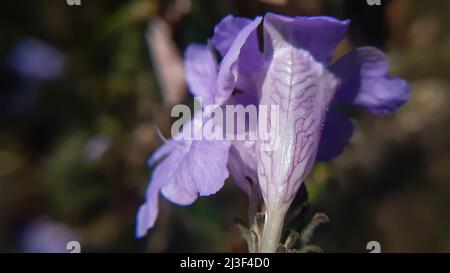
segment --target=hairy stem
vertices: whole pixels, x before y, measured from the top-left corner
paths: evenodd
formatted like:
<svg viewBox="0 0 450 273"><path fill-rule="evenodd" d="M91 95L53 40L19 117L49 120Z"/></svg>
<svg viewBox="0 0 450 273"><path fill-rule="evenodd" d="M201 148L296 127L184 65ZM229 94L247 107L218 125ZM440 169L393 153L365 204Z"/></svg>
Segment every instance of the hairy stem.
<svg viewBox="0 0 450 273"><path fill-rule="evenodd" d="M266 220L264 225L264 229L261 241L260 253L275 253L280 243L281 236L283 229L284 221L287 209L268 209L266 213Z"/></svg>

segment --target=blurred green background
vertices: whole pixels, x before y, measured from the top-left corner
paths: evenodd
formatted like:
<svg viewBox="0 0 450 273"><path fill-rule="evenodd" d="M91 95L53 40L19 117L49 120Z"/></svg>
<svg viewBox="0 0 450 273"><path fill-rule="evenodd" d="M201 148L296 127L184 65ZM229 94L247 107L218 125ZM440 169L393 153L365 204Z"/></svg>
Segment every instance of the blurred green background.
<svg viewBox="0 0 450 273"><path fill-rule="evenodd" d="M137 240L134 236L136 210L142 202L151 172L146 165L147 157L161 144L155 125L168 137L170 130L170 108L177 103L193 103L183 80L182 55L189 42L206 43L219 19L230 13L251 18L269 11L291 15L325 15L352 19L350 34L337 50L337 57L357 46L374 45L383 48L390 57L392 74L406 78L411 83L412 99L397 113L388 117L375 117L363 112L351 113L359 126L344 154L331 163L317 165L306 183L310 205L299 221L289 226L298 229L313 212L325 212L332 220L319 228L313 241L328 252L366 252L367 241L380 241L383 252L450 252L450 35L449 22L450 2L446 0L382 0L382 6L368 6L365 0L137 0L123 1L115 0L81 1L81 6L70 6L63 0L35 1L3 1L0 15L0 252L65 251L65 243L70 240L80 240L83 252L245 252L246 247L233 223L234 216L246 217L247 197L231 181L214 197L200 199L191 207L177 207L161 198L160 213L156 225L145 239Z"/></svg>

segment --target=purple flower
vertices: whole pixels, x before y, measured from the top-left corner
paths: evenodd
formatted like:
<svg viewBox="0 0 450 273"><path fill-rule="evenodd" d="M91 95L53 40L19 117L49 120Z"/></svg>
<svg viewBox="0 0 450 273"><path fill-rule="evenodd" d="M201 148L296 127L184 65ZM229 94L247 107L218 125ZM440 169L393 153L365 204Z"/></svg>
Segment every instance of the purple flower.
<svg viewBox="0 0 450 273"><path fill-rule="evenodd" d="M210 47L194 44L187 49L185 65L187 81L192 94L202 97L206 105L278 105L280 112L277 122L270 117L266 120L270 126L278 126L278 139L274 143L266 141L199 141L169 140L151 157L150 164L161 161L155 168L147 193L146 202L139 211L137 222L137 236L143 236L154 224L158 209L158 196L160 191L168 199L176 204L187 205L195 201L197 197L211 195L219 190L230 173L236 184L249 194L259 184L266 207L266 223L263 236L263 250L272 252L279 242L279 235L267 236L268 240L264 241L265 233L279 233L283 224L284 216L300 186L309 173L316 160L329 160L341 153L353 130L353 124L347 117L334 108L335 104L353 105L365 108L372 113L379 115L391 113L407 101L409 92L406 81L388 76L387 58L380 50L370 47L358 48L331 65L331 58L337 46L347 32L349 21L341 21L328 17L287 17L269 13L264 18L264 49L260 51L257 29L263 20L259 16L254 20L230 16L225 17L215 28L212 44L222 57L218 64ZM262 145L274 145L271 150L261 149Z"/></svg>
<svg viewBox="0 0 450 273"><path fill-rule="evenodd" d="M155 168L146 195L146 203L139 208L137 219L137 226L136 235L140 237L144 236L147 230L154 225L158 211L158 197L160 192L170 201L179 205L190 205L200 196L207 196L215 193L221 189L229 174L227 168L229 151L231 145L231 141L183 140L169 140L153 154L149 161L150 166L159 161L159 163ZM221 105L230 99L235 88L238 88L243 81L238 78L250 72L247 63L242 62L240 57L254 50L251 46L258 46L257 42L256 29L262 19L257 17L254 21L246 20L247 24L242 24L232 33L237 35L226 46L227 52L223 57L219 66L216 61L213 52L208 46L198 45L192 45L186 51L185 67L186 71L186 78L192 94L202 98L205 106L213 104ZM193 125L194 131L202 129L195 120L202 117L197 117L183 128Z"/></svg>

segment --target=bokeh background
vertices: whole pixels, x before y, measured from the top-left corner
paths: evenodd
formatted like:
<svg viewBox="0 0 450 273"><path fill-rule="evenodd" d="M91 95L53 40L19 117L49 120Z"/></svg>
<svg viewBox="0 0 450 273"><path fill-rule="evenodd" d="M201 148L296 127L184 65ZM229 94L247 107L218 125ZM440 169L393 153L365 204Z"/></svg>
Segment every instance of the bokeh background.
<svg viewBox="0 0 450 273"><path fill-rule="evenodd" d="M365 0L155 0L81 0L81 6L69 6L64 0L2 1L0 15L0 252L65 251L67 241L79 240L83 252L246 252L246 247L232 218L246 216L247 198L231 181L213 198L201 198L191 207L177 207L161 198L160 215L155 226L146 238L137 241L134 236L136 210L142 202L151 172L146 165L146 159L161 143L155 128L159 127L166 137L170 134L170 107L179 103L193 104L183 77L182 52L190 42L206 43L219 19L230 13L251 17L270 11L291 15L325 15L352 19L351 30L336 52L337 58L357 46L374 45L384 49L389 55L392 74L406 78L411 84L411 100L396 114L385 117L375 117L361 111L351 113L359 127L343 154L331 163L317 165L306 184L310 206L288 227L299 230L314 212L325 212L332 220L317 230L313 242L328 252L368 252L365 245L370 241L380 241L383 252L450 252L450 33L449 22L450 2L446 0L382 0L382 6L368 6Z"/></svg>

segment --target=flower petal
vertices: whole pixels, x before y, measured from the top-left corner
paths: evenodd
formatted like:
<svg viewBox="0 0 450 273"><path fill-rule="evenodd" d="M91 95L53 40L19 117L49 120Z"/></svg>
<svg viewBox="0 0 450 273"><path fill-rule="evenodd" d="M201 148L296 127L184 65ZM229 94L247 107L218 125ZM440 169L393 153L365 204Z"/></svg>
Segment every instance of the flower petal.
<svg viewBox="0 0 450 273"><path fill-rule="evenodd" d="M222 56L226 55L240 33L245 28L255 22L246 18L228 15L214 28L214 35L212 39L212 44L215 46ZM263 62L262 58L262 54L259 50L259 46L258 35L256 31L253 31L249 33L247 38L243 37L246 41L242 46L239 62L239 71L241 75L241 81L245 80L248 76L260 71ZM239 88L240 89L245 90L247 87ZM249 27L255 29L255 25ZM260 22L257 17L255 21ZM242 85L246 84L244 81Z"/></svg>
<svg viewBox="0 0 450 273"><path fill-rule="evenodd" d="M196 200L198 196L208 196L216 193L223 185L225 180L229 175L227 168L228 153L231 143L230 141L211 141L203 140L201 141L193 141L188 151L184 152L180 157L172 161L166 178L169 182L162 188L162 192L165 197L174 203L181 205L187 205L191 204Z"/></svg>
<svg viewBox="0 0 450 273"><path fill-rule="evenodd" d="M216 85L218 65L211 49L207 46L194 44L189 46L186 50L185 55L185 70L186 78L190 91L195 97L202 97L204 105L213 104L215 85Z"/></svg>
<svg viewBox="0 0 450 273"><path fill-rule="evenodd" d="M407 82L401 79L388 76L388 63L386 55L379 49L372 47L361 47L351 52L330 67L331 71L340 78L341 84L336 94L335 99L337 102L348 103L364 107L374 114L380 115L392 113L396 110L409 99L409 88Z"/></svg>
<svg viewBox="0 0 450 273"><path fill-rule="evenodd" d="M136 231L136 236L139 238L145 236L148 229L152 228L156 220L158 214L159 206L159 193L161 189L169 180L165 180L165 174L168 168L167 164L164 160L163 163L157 166L154 171L152 175L151 181L146 193L146 202L139 208L137 216Z"/></svg>
<svg viewBox="0 0 450 273"><path fill-rule="evenodd" d="M214 34L212 38L212 43L220 53L224 57L228 51L241 30L253 22L251 19L229 15L224 18L216 25L214 30Z"/></svg>
<svg viewBox="0 0 450 273"><path fill-rule="evenodd" d="M187 140L180 139L176 140L169 140L154 153L149 161L149 164L154 164L159 161L153 172L150 184L147 190L145 204L140 207L137 217L136 237L142 237L153 226L156 220L158 212L158 207L159 191L172 202L181 205L190 205L200 196L207 196L216 193L224 184L229 175L227 168L228 155L231 141ZM193 131L198 130L202 128L197 121L202 116L196 115L193 120L187 123L183 128L194 126Z"/></svg>
<svg viewBox="0 0 450 273"><path fill-rule="evenodd" d="M146 193L146 202L140 207L137 215L136 236L141 237L145 236L146 232L154 225L158 214L158 205L159 193L163 186L170 182L166 178L168 170L170 170L170 163L180 156L181 151L177 145L181 145L180 141L176 141L170 140L162 145L152 156L149 160L149 165L152 165L156 162L162 160L158 166L154 169L150 183Z"/></svg>
<svg viewBox="0 0 450 273"><path fill-rule="evenodd" d="M325 120L316 160L319 161L327 161L332 159L342 153L343 148L347 143L353 134L354 126L350 119L340 112L334 109L327 112Z"/></svg>
<svg viewBox="0 0 450 273"><path fill-rule="evenodd" d="M277 207L289 205L295 196L302 182L309 173L315 161L322 128L329 102L333 96L337 85L337 79L320 63L308 52L299 47L285 36L289 30L288 38L299 31L285 24L285 19L273 15L265 18L264 27L264 55L267 69L262 87L260 104L270 106L279 105L279 117L275 121L270 114L267 123L273 128L278 129L275 139L271 138L267 141L259 140L258 172L259 182L265 202L267 207ZM261 150L261 145L265 145L267 151ZM296 28L302 28L300 23Z"/></svg>
<svg viewBox="0 0 450 273"><path fill-rule="evenodd" d="M262 54L259 50L259 42L256 30L250 33L242 47L239 59L238 71L238 75L236 84L236 88L248 93L253 94L256 98L257 94L257 87L258 77L262 71L263 67L262 68L263 63ZM252 20L246 18L227 15L215 28L214 35L211 42L224 57L226 55L240 33L243 29L252 24Z"/></svg>
<svg viewBox="0 0 450 273"><path fill-rule="evenodd" d="M215 103L219 105L225 102L229 98L236 87L248 92L256 92L256 78L262 69L262 56L258 49L257 38L257 28L263 18L258 17L240 31L234 40L226 54L224 56L220 65L218 76Z"/></svg>
<svg viewBox="0 0 450 273"><path fill-rule="evenodd" d="M188 145L183 147L176 147L154 170L150 184L146 194L146 202L139 210L137 220L137 236L140 237L144 236L147 230L153 227L158 213L158 204L159 192L161 191L166 198L179 205L190 205L200 196L208 196L217 192L224 184L225 179L229 176L227 169L228 154L230 145L230 141L193 141L189 144L183 143L178 145Z"/></svg>
<svg viewBox="0 0 450 273"><path fill-rule="evenodd" d="M257 164L256 149L256 142L248 140L249 141L233 141L229 154L228 168L233 179L236 184L250 196L252 192L252 187L253 183L257 183L258 179L256 168Z"/></svg>
<svg viewBox="0 0 450 273"><path fill-rule="evenodd" d="M271 13L268 13L265 17L264 25L268 25L278 31L271 33L270 39L274 41L289 43L293 47L305 50L310 52L318 62L329 63L336 48L347 32L350 20L341 21L331 17L320 16L318 17L288 17Z"/></svg>

